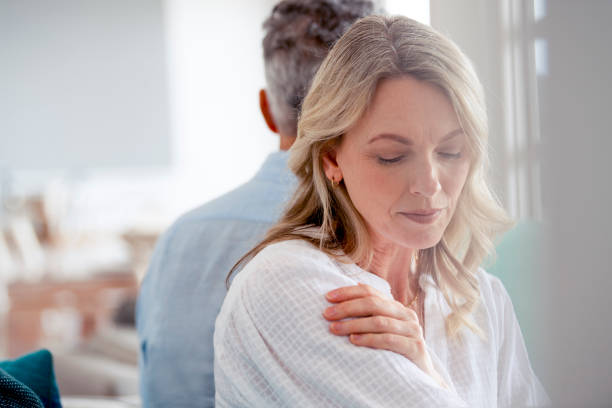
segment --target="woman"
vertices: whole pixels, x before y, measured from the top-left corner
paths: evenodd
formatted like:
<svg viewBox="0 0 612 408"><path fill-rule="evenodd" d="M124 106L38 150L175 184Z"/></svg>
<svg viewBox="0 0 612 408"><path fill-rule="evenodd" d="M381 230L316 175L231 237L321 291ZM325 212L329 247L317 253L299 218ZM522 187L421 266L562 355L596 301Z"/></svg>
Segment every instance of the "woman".
<svg viewBox="0 0 612 408"><path fill-rule="evenodd" d="M549 401L531 367L509 297L500 281L478 267L492 248L492 237L510 226L509 218L493 198L485 182L487 142L486 117L481 87L468 60L453 43L430 28L406 18L373 16L357 21L334 46L319 70L304 101L296 141L291 150L290 166L301 182L282 218L238 265L248 261L231 286L215 326L215 367L216 403L220 406L341 406L346 407L535 406Z"/></svg>

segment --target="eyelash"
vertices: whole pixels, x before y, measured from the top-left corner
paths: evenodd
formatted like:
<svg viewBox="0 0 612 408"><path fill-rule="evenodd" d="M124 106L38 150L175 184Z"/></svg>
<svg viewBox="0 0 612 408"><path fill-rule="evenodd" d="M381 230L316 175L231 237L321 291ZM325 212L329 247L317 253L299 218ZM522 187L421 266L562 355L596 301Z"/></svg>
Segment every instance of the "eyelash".
<svg viewBox="0 0 612 408"><path fill-rule="evenodd" d="M461 152L457 152L459 153L438 153L442 156L449 159L457 159L461 157Z"/></svg>
<svg viewBox="0 0 612 408"><path fill-rule="evenodd" d="M404 157L403 154L402 156L398 156L390 159L386 159L382 157L377 158L379 162L380 163L384 165L388 165L396 163L401 161ZM440 152L439 155L446 159L458 159L462 156L461 152L455 153L446 153Z"/></svg>
<svg viewBox="0 0 612 408"><path fill-rule="evenodd" d="M389 159L381 158L383 157L378 157L379 164L380 163L384 165L388 165L396 163L403 159L403 156L399 156L394 158Z"/></svg>

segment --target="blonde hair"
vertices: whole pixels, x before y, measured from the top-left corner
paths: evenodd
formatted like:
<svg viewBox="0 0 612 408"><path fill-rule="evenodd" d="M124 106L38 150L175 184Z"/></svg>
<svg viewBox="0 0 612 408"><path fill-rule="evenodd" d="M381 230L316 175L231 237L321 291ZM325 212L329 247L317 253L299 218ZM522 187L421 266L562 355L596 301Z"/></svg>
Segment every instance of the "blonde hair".
<svg viewBox="0 0 612 408"><path fill-rule="evenodd" d="M468 140L468 153L471 159L470 168L453 217L439 242L434 247L418 250L418 271L422 276L430 274L452 310L446 320L446 331L451 338L458 334L463 324L479 335L485 335L470 316L480 300L476 271L487 255L494 253L493 238L511 225L511 221L490 190L485 179L488 163L487 148L488 128L483 92L471 63L455 44L431 28L405 17L370 16L357 21L336 43L320 67L304 101L298 125L298 136L291 150L289 166L298 178L299 184L291 202L280 219L268 232L263 241L245 255L232 269L231 273L271 243L292 239L304 239L332 256L346 255L355 263L369 265L373 252L364 220L354 206L343 184L335 188L324 174L321 157L333 145L354 125L365 112L381 79L409 76L439 87L449 99ZM311 234L312 227L317 227L318 234Z"/></svg>

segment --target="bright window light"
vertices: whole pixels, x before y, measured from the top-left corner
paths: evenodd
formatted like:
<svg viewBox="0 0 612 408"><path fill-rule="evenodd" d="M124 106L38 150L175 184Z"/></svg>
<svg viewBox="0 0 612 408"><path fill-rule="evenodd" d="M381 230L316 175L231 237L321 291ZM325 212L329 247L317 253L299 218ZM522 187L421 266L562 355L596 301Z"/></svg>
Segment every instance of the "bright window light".
<svg viewBox="0 0 612 408"><path fill-rule="evenodd" d="M430 24L430 4L429 0L386 0L386 9L389 14L398 14L403 15L428 25Z"/></svg>

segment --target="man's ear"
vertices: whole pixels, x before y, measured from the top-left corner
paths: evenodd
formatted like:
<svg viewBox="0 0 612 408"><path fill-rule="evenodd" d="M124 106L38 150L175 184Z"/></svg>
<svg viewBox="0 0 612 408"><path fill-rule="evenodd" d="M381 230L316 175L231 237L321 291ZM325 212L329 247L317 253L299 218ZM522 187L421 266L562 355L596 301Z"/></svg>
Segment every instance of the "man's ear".
<svg viewBox="0 0 612 408"><path fill-rule="evenodd" d="M338 183L343 179L342 171L339 166L337 160L337 151L335 147L330 147L323 151L322 156L321 155L323 169L326 176L332 182Z"/></svg>
<svg viewBox="0 0 612 408"><path fill-rule="evenodd" d="M278 129L272 115L267 95L265 89L260 89L259 94L259 103L261 112L267 125L271 131L275 133L279 133Z"/></svg>

